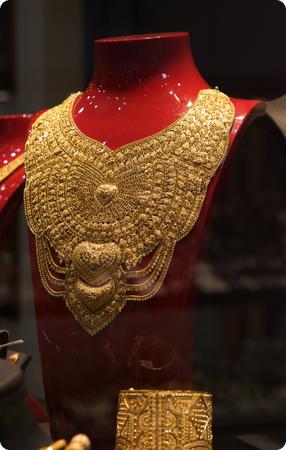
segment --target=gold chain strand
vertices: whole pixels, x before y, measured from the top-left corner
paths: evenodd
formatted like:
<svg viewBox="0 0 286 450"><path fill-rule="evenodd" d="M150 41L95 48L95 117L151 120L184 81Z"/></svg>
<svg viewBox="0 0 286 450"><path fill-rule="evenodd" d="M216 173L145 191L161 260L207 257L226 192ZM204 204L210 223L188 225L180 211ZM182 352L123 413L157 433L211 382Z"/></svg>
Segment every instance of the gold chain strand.
<svg viewBox="0 0 286 450"><path fill-rule="evenodd" d="M43 248L44 247L40 244L41 240L39 238L38 243L39 267L40 266L41 268L42 275L47 277L47 280L51 281L54 285L64 288L64 279L56 277L51 271L51 269L49 266L49 262L47 254Z"/></svg>
<svg viewBox="0 0 286 450"><path fill-rule="evenodd" d="M72 117L73 106L79 94L73 94L60 105L42 114L33 125L26 145L25 156L26 181L25 194L25 212L30 229L36 237L37 255L42 282L46 290L53 296L63 296L66 304L76 319L89 334L94 335L110 323L124 307L127 301L144 301L154 297L162 285L171 262L175 244L190 232L197 220L206 195L209 183L225 157L235 113L233 104L226 95L215 89L201 90L192 105L180 119L158 133L125 145L113 152L101 143L86 136L77 128ZM141 264L151 255L151 259L146 266Z"/></svg>
<svg viewBox="0 0 286 450"><path fill-rule="evenodd" d="M168 252L166 256L161 260L159 265L157 265L157 266L153 273L147 279L142 282L134 284L128 283L125 284L125 289L127 294L130 291L136 293L145 291L147 288L152 286L157 280L159 281L162 276L165 277L162 274L165 267L167 272L172 255L173 252L168 249Z"/></svg>
<svg viewBox="0 0 286 450"><path fill-rule="evenodd" d="M65 291L63 290L55 290L51 287L52 285L49 275L46 269L45 262L45 255L43 258L41 253L42 247L42 246L38 244L41 239L37 239L37 236L36 238L36 253L39 271L40 277L43 285L48 293L52 296L57 297L61 297L63 296Z"/></svg>
<svg viewBox="0 0 286 450"><path fill-rule="evenodd" d="M153 269L157 267L158 262L164 258L164 255L162 246L159 246L155 251L154 255L153 255L151 260L145 268L137 270L131 270L126 272L126 278L128 279L132 279L142 277L149 274Z"/></svg>
<svg viewBox="0 0 286 450"><path fill-rule="evenodd" d="M173 255L175 243L174 244L173 248L170 249L166 259L164 262L164 266L163 269L158 277L156 284L147 294L141 295L132 294L132 295L128 294L126 295L127 299L127 300L134 301L144 301L148 300L157 294L157 293L161 287L168 270Z"/></svg>
<svg viewBox="0 0 286 450"><path fill-rule="evenodd" d="M56 263L53 258L51 254L51 251L49 247L45 242L44 240L39 240L37 244L41 246L41 254L45 256L47 263L48 266L55 272L61 274L65 274L66 272L66 267L61 266Z"/></svg>
<svg viewBox="0 0 286 450"><path fill-rule="evenodd" d="M125 276L127 281L126 285L127 291L129 287L129 289L132 290L133 286L137 289L142 287L143 289L147 282L150 283L154 280L156 280L161 272L167 258L164 254L160 260L160 262L156 261L156 266L154 266L154 270L152 271L147 270L147 272L143 274L145 275L140 277L140 281L138 282L139 277L138 276L134 277L130 277L128 276L128 272L125 272Z"/></svg>

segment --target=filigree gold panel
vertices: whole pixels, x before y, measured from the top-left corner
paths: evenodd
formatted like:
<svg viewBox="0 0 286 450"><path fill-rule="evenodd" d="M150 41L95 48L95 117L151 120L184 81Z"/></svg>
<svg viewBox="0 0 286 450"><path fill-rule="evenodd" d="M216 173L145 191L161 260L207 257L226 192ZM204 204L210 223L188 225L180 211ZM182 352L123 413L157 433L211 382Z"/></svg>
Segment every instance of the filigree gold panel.
<svg viewBox="0 0 286 450"><path fill-rule="evenodd" d="M210 393L187 391L170 391L132 390L121 391L119 397L117 423L116 450L212 450L212 397Z"/></svg>

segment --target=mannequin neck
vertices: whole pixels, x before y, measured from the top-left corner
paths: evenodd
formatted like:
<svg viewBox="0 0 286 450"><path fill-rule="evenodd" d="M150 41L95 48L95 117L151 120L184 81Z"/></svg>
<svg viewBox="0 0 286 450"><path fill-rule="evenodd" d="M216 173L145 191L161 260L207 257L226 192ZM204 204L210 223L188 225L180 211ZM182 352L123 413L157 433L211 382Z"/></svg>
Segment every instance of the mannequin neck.
<svg viewBox="0 0 286 450"><path fill-rule="evenodd" d="M190 73L199 75L195 66L190 48L189 37L187 33L163 33L161 34L132 36L115 38L102 39L95 41L95 59L96 63L92 78L89 87L96 86L106 89L117 90L124 90L132 87L136 87L149 80L158 76L163 79L172 76L182 77L182 73Z"/></svg>
<svg viewBox="0 0 286 450"><path fill-rule="evenodd" d="M180 117L196 97L200 89L209 87L199 73L194 63L187 33L162 33L164 34L122 37L98 40L95 44L96 56L96 63L92 78L88 86L76 102L73 109L73 115L76 125L84 134L105 144L111 149L115 149L129 142L143 138L159 131Z"/></svg>

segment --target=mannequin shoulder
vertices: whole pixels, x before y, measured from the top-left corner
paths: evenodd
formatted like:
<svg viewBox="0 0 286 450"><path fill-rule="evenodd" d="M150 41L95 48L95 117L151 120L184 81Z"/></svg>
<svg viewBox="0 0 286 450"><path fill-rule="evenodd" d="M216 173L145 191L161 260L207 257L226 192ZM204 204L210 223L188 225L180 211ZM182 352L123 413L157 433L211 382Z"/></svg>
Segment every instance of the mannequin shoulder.
<svg viewBox="0 0 286 450"><path fill-rule="evenodd" d="M22 200L22 192L24 185L25 176L24 171L24 148L28 133L29 124L32 116L28 114L20 114L16 115L6 115L0 117L0 140L1 144L0 149L0 240L14 215L18 207Z"/></svg>
<svg viewBox="0 0 286 450"><path fill-rule="evenodd" d="M47 109L43 109L37 112L32 115L29 123L28 131L30 131L30 130L32 126L36 121L43 113L47 111Z"/></svg>
<svg viewBox="0 0 286 450"><path fill-rule="evenodd" d="M15 192L24 182L24 148L28 133L29 124L31 120L32 115L26 114L20 114L18 115L13 115L1 116L0 121L0 141L1 143L0 150L0 212L1 212Z"/></svg>
<svg viewBox="0 0 286 450"><path fill-rule="evenodd" d="M231 100L235 108L235 118L231 133L230 140L231 144L240 136L253 121L255 119L260 116L264 115L266 107L265 101L259 100L254 100L231 98Z"/></svg>

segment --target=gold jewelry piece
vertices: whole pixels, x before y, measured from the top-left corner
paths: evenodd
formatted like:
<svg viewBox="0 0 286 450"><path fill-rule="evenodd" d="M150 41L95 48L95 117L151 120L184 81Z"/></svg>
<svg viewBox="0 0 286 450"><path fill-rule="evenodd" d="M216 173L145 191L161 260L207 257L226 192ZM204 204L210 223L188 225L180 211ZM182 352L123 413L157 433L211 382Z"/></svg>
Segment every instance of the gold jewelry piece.
<svg viewBox="0 0 286 450"><path fill-rule="evenodd" d="M9 362L14 363L12 364L16 364L19 361L20 357L20 353L16 352L12 352L14 353L11 353L8 357Z"/></svg>
<svg viewBox="0 0 286 450"><path fill-rule="evenodd" d="M65 449L65 448L67 444L66 440L62 439L59 440L51 444L47 447L42 448L39 450L60 450Z"/></svg>
<svg viewBox="0 0 286 450"><path fill-rule="evenodd" d="M89 438L84 434L76 434L71 440L69 444L67 444L66 440L62 439L55 442L51 444L47 447L42 448L39 450L90 450L91 448L91 442Z"/></svg>
<svg viewBox="0 0 286 450"><path fill-rule="evenodd" d="M28 224L36 239L38 265L43 285L52 296L64 297L67 306L76 319L89 334L94 335L107 325L124 307L127 301L142 301L152 298L159 290L167 273L176 243L190 232L198 217L206 195L209 183L225 157L229 141L229 134L234 118L234 106L227 96L215 89L202 90L193 104L181 118L159 133L123 146L113 152L101 143L83 135L73 122L72 109L79 94L74 94L58 106L42 114L33 125L26 145L25 162L26 173L25 210ZM149 255L149 263L144 265L144 258Z"/></svg>
<svg viewBox="0 0 286 450"><path fill-rule="evenodd" d="M66 448L66 450L90 450L91 446L91 442L89 438L84 434L76 434L71 440L69 444Z"/></svg>
<svg viewBox="0 0 286 450"><path fill-rule="evenodd" d="M13 160L4 166L0 168L0 183L2 182L19 167L24 164L24 154L21 154Z"/></svg>
<svg viewBox="0 0 286 450"><path fill-rule="evenodd" d="M121 391L119 397L117 420L116 450L183 450L212 450L212 395L205 392L181 391L131 390Z"/></svg>

